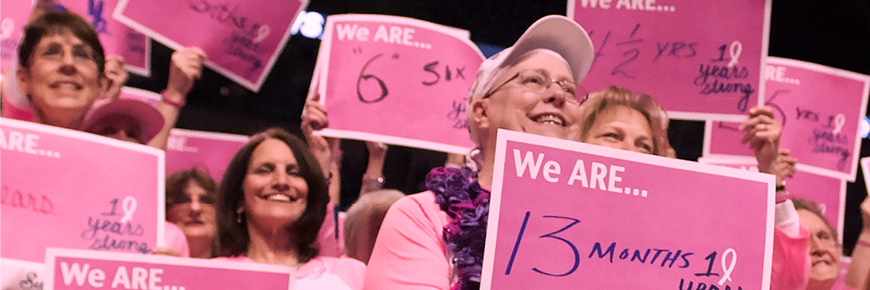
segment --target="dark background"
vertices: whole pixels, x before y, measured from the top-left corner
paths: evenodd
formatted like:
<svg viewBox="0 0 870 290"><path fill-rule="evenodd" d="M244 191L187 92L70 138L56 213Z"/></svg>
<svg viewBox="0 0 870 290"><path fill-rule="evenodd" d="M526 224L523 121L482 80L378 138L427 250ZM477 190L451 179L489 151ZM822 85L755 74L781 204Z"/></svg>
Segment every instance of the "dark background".
<svg viewBox="0 0 870 290"><path fill-rule="evenodd" d="M280 126L298 134L301 111L314 67L320 41L296 35L290 39L259 93L253 93L207 68L192 91L177 123L178 128L249 135L272 126ZM840 1L810 1L774 0L771 21L769 55L802 60L866 74L870 73L870 15L870 0ZM306 10L327 15L349 13L387 14L410 17L469 30L473 41L480 44L502 47L511 45L528 26L540 17L550 14L565 14L566 1L541 1L447 0L441 1L407 0L366 1L352 0L311 0ZM423 178L430 168L443 164L445 154L401 147L390 146L385 167L386 187L410 193L421 191ZM355 199L367 160L364 143L356 141L344 141L342 208L347 208ZM695 160L701 155L703 137L703 122L672 121L669 135L680 159ZM860 202L867 196L863 179L859 173L857 182L848 185L844 239L844 248L850 254L861 227ZM158 92L165 87L171 50L152 40L152 78L131 77L130 85ZM870 149L863 139L860 157L870 156Z"/></svg>

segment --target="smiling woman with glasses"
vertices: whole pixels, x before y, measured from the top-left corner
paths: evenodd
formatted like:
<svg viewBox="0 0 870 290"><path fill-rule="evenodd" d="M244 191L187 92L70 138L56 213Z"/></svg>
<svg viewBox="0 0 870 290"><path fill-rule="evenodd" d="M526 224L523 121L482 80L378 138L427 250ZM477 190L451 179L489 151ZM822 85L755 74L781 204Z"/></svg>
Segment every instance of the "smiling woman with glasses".
<svg viewBox="0 0 870 290"><path fill-rule="evenodd" d="M68 12L46 12L33 20L26 26L23 39L19 47L19 65L16 75L19 88L29 99L34 111L34 122L74 129L80 128L88 111L96 99L102 96L108 86L108 82L104 74L105 62L104 50L99 41L97 33L87 21L75 14Z"/></svg>
<svg viewBox="0 0 870 290"><path fill-rule="evenodd" d="M586 97L586 91L579 84L589 71L594 55L591 42L584 29L568 17L551 15L538 20L511 46L483 61L479 68L466 105L466 119L470 137L475 144L475 154L471 154L475 168L435 168L426 176L427 191L404 197L392 205L384 219L368 264L363 289L478 289L480 280L489 202L495 159L496 136L499 129L517 131L538 135L578 141L581 121L581 105Z"/></svg>

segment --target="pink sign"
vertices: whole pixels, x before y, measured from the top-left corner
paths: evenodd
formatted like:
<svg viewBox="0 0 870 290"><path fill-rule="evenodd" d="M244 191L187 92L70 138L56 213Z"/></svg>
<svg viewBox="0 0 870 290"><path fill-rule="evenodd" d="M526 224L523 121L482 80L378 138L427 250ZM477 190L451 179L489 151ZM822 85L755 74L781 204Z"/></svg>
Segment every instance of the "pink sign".
<svg viewBox="0 0 870 290"><path fill-rule="evenodd" d="M130 28L111 17L111 14L120 0L57 0L58 4L80 15L90 22L99 35L100 41L104 48L106 55L121 55L124 59L127 70L146 77L150 76L150 43L145 35Z"/></svg>
<svg viewBox="0 0 870 290"><path fill-rule="evenodd" d="M794 196L817 202L825 217L837 230L839 242L842 243L846 192L846 180L819 175L813 173L797 171L793 178L786 179L787 190ZM714 157L711 158L703 157L697 160L702 163L724 166L757 172L758 170L756 161L747 159Z"/></svg>
<svg viewBox="0 0 870 290"><path fill-rule="evenodd" d="M329 129L321 131L323 135L388 143L454 153L466 153L473 145L469 138L465 120L465 102L483 57L480 51L469 39L468 32L419 20L401 17L377 15L331 15L327 19L323 41L319 53L318 64L320 76L313 79L329 111Z"/></svg>
<svg viewBox="0 0 870 290"><path fill-rule="evenodd" d="M33 8L33 2L29 0L0 0L0 6L2 6L2 10L0 10L0 75L9 76L13 79L15 78L15 72L8 72L6 71L10 64L17 61L18 46L22 36L24 28L28 21Z"/></svg>
<svg viewBox="0 0 870 290"><path fill-rule="evenodd" d="M235 154L248 141L248 136L210 132L176 129L171 129L166 151L166 174L170 175L177 171L195 168L208 172L217 182L221 180L224 172Z"/></svg>
<svg viewBox="0 0 870 290"><path fill-rule="evenodd" d="M865 115L870 89L870 76L805 62L782 58L768 57L766 104L774 108L777 120L781 121L784 126L780 146L791 150L791 155L799 159L801 170L840 179L855 180L861 143L859 123ZM752 152L740 142L744 133L735 130L740 124L713 122L707 125L708 129L706 134L704 156L729 155L752 156Z"/></svg>
<svg viewBox="0 0 870 290"><path fill-rule="evenodd" d="M291 268L273 265L170 257L154 255L112 254L94 251L70 250L51 248L46 251L45 263L49 268L46 289L160 289L171 290L220 289L293 289Z"/></svg>
<svg viewBox="0 0 870 290"><path fill-rule="evenodd" d="M42 263L46 247L55 247L143 253L150 253L163 238L164 208L163 192L164 188L164 156L162 150L73 130L4 118L0 124L0 148L2 152L0 182L2 189L2 229L0 233L4 237L0 253L1 258Z"/></svg>
<svg viewBox="0 0 870 290"><path fill-rule="evenodd" d="M112 16L119 21L176 50L189 46L202 48L208 56L204 64L252 91L258 92L291 34L290 28L299 12L307 5L307 0L262 0L258 1L246 0L229 0L225 1L199 0L184 1L166 0L120 0Z"/></svg>
<svg viewBox="0 0 870 290"><path fill-rule="evenodd" d="M595 47L596 58L591 70L583 83L589 91L596 91L614 85L650 94L668 110L671 118L705 120L711 119L740 121L747 110L757 104L763 94L762 71L768 46L771 1L744 0L740 1L648 0L635 1L618 0L568 0L567 14L588 31Z"/></svg>
<svg viewBox="0 0 870 290"><path fill-rule="evenodd" d="M499 130L481 289L535 289L543 286L554 289L601 289L604 284L613 289L748 289L768 289L772 254L774 176L585 144L510 131Z"/></svg>

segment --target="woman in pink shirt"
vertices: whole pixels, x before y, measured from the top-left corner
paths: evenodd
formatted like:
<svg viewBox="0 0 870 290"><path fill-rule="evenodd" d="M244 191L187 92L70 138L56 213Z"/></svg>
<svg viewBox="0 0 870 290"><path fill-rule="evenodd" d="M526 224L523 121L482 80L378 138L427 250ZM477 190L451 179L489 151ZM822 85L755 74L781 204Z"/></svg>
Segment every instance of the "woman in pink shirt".
<svg viewBox="0 0 870 290"><path fill-rule="evenodd" d="M580 106L587 96L585 89L578 85L589 71L594 55L591 42L586 32L572 20L562 16L547 16L532 24L514 45L487 59L481 65L466 106L467 122L471 139L476 143L482 165L477 173L468 169L448 168L434 169L427 177L427 191L402 198L391 207L384 220L368 264L364 289L475 289L479 287L486 223L475 223L470 227L464 222L463 213L476 212L478 217L487 215L495 155L496 131L503 129L571 140L579 138Z"/></svg>
<svg viewBox="0 0 870 290"><path fill-rule="evenodd" d="M318 256L317 236L325 217L329 200L326 180L317 162L301 140L281 129L274 128L253 136L235 155L223 177L218 204L218 218L219 238L223 259L246 262L282 265L295 268L296 289L360 289L366 265L354 259Z"/></svg>

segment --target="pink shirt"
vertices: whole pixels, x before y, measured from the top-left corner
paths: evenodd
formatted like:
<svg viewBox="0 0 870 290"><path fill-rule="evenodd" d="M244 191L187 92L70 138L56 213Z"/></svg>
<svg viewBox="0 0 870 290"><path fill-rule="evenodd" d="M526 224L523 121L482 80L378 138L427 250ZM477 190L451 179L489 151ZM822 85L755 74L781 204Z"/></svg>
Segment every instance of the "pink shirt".
<svg viewBox="0 0 870 290"><path fill-rule="evenodd" d="M453 281L452 266L449 262L449 254L442 236L443 227L451 221L435 202L435 195L430 191L420 193L404 197L391 206L381 226L367 269L363 289L371 290L392 289L449 289Z"/></svg>
<svg viewBox="0 0 870 290"><path fill-rule="evenodd" d="M340 231L343 227L343 220L338 218L338 224L336 224L337 216L334 211L335 207L333 203L329 202L327 206L326 216L318 234L317 240L320 245L320 250L319 255L330 257L338 257L342 255L341 248L343 244L343 238L340 234Z"/></svg>
<svg viewBox="0 0 870 290"><path fill-rule="evenodd" d="M775 224L773 246L773 254L771 274L771 290L778 290L806 289L808 284L811 261L808 254L809 231L801 225L797 212L792 201L788 200L775 205Z"/></svg>
<svg viewBox="0 0 870 290"><path fill-rule="evenodd" d="M773 256L771 274L771 290L783 290L806 289L810 264L808 254L808 243L809 233L804 227L800 227L800 233L796 236L790 236L779 228L775 228L774 233L774 237Z"/></svg>
<svg viewBox="0 0 870 290"><path fill-rule="evenodd" d="M356 290L362 288L362 283L366 267L363 263L355 259L342 257L338 258L319 256L312 259L297 269L294 274L295 280L294 289L299 290L318 290L322 289L339 290ZM251 263L257 263L245 256L235 256L233 257L219 257L214 259L229 261Z"/></svg>

